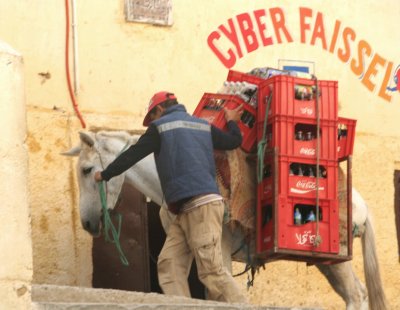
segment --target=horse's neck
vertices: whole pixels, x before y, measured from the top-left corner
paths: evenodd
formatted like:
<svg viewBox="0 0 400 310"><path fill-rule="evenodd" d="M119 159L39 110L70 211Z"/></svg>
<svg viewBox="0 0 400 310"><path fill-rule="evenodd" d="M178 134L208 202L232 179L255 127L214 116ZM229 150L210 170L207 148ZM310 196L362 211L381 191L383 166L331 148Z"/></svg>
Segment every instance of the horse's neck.
<svg viewBox="0 0 400 310"><path fill-rule="evenodd" d="M115 157L115 158L119 156L122 152L129 148L133 141L133 138L129 139L121 139L115 138L113 139L109 139L107 145L108 143L107 148Z"/></svg>
<svg viewBox="0 0 400 310"><path fill-rule="evenodd" d="M153 154L151 154L141 160L137 163L131 167L124 173L125 177L125 182L133 186L145 195L158 204L161 205L163 204L163 197L159 179L154 160ZM112 140L112 145L113 155L116 157L128 148L135 139L128 141L123 141L119 139Z"/></svg>

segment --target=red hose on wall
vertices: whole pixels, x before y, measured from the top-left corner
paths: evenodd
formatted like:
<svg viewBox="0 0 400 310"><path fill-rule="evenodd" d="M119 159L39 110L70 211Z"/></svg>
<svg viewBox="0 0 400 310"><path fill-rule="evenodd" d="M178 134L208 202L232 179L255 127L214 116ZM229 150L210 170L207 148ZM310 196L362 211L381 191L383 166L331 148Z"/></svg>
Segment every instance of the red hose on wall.
<svg viewBox="0 0 400 310"><path fill-rule="evenodd" d="M83 128L87 127L86 126L78 107L74 93L72 88L70 75L69 68L69 31L70 27L69 6L69 0L65 0L66 22L66 36L65 53L65 57L66 73L68 89L73 105L76 114L80 121Z"/></svg>

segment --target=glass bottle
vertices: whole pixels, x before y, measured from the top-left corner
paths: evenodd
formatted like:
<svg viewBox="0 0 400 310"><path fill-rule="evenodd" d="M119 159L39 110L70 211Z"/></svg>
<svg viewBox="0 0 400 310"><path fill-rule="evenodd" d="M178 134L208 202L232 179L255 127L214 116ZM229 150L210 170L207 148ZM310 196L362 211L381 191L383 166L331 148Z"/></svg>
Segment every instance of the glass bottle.
<svg viewBox="0 0 400 310"><path fill-rule="evenodd" d="M300 141L304 140L303 131L300 130L296 132L295 139L298 140L302 140Z"/></svg>
<svg viewBox="0 0 400 310"><path fill-rule="evenodd" d="M316 221L316 218L314 213L313 210L311 210L307 217L306 222L312 222Z"/></svg>
<svg viewBox="0 0 400 310"><path fill-rule="evenodd" d="M300 166L299 164L298 171L297 175L299 176L303 176L304 174L303 168L301 164Z"/></svg>
<svg viewBox="0 0 400 310"><path fill-rule="evenodd" d="M299 208L296 208L295 210L294 217L294 221L295 225L301 225L302 223L302 216L299 210Z"/></svg>

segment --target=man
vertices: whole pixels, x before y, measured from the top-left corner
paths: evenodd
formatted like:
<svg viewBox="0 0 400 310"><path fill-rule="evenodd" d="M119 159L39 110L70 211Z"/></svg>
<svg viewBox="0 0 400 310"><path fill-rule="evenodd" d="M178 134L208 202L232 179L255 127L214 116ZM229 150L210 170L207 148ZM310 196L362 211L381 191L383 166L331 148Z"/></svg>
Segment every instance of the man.
<svg viewBox="0 0 400 310"><path fill-rule="evenodd" d="M229 132L224 132L201 119L189 115L183 105L179 104L175 94L163 91L155 94L150 101L148 111L142 124L149 128L140 138L137 143L118 156L104 171L95 173L95 181L107 180L122 173L150 153L154 153L156 166L164 196L170 211L177 215L176 220L170 225L165 243L158 258L158 274L160 286L165 294L191 297L187 280L194 255L200 280L205 286L212 299L230 302L247 302L245 297L231 275L223 265L221 248L222 226L224 211L224 203L217 187L213 149L229 150L241 146L242 138L237 123L243 110L241 106L234 110L224 110Z"/></svg>

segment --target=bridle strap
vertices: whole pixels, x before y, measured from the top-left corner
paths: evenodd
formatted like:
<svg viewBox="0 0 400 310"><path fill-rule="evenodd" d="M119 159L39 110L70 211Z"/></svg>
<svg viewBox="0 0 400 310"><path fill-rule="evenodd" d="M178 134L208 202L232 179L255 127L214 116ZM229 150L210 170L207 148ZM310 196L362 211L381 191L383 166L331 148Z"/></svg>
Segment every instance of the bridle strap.
<svg viewBox="0 0 400 310"><path fill-rule="evenodd" d="M105 238L106 242L114 243L119 253L122 264L129 267L129 263L127 259L122 250L119 240L121 230L122 216L118 213L118 231L112 222L109 210L108 211L107 204L106 193L104 187L104 180L98 183L100 195L103 214L104 220L104 226ZM110 237L108 232L111 229L113 240Z"/></svg>
<svg viewBox="0 0 400 310"><path fill-rule="evenodd" d="M105 165L102 158L100 151L94 146L93 145L94 150L95 150L99 157L100 163L102 170L106 169L105 168ZM117 157L127 149L130 144L129 139L121 150L117 155L116 157ZM107 182L105 182L105 192L107 198L108 194ZM117 201L118 203L118 200Z"/></svg>
<svg viewBox="0 0 400 310"><path fill-rule="evenodd" d="M118 231L112 222L110 212L107 205L107 192L108 194L107 184L104 180L98 183L103 216L104 226L105 241L115 244L116 248L119 253L122 264L129 267L129 263L125 255L122 250L121 245L119 240L121 231L122 215L116 212L117 217L118 221ZM98 154L101 166L104 171L105 167L101 154L97 148L95 148L96 153ZM128 148L129 144L129 140L122 150L118 153L117 157ZM111 230L112 240L109 234L109 230ZM121 199L117 199L117 204L119 200Z"/></svg>

